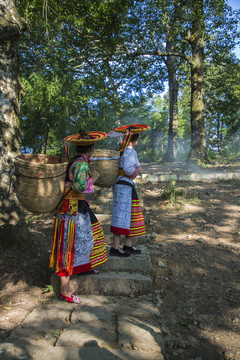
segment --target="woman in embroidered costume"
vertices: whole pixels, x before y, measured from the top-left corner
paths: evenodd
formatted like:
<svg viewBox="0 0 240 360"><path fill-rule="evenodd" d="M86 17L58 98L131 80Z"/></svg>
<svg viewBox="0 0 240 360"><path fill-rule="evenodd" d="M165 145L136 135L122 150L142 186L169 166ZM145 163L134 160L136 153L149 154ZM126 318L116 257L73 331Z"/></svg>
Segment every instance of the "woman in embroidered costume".
<svg viewBox="0 0 240 360"><path fill-rule="evenodd" d="M72 143L76 145L76 154L74 158L70 160L67 170L65 187L64 192L64 197L58 209L54 224L52 247L50 258L50 267L54 267L56 262L56 274L60 276L61 282L60 299L70 302L80 303L82 301L76 293L72 293L70 289L70 276L76 274L88 271L96 272L95 268L107 261L107 255L104 234L101 226L96 217L90 208L88 203L85 199L85 193L93 193L93 184L100 175L95 171L91 172L89 168L89 159L93 153L94 149L94 142L104 139L107 135L101 132L95 132L85 133L82 129L78 134L72 135L64 139L66 145L65 149L68 157L69 147L68 145Z"/></svg>
<svg viewBox="0 0 240 360"><path fill-rule="evenodd" d="M123 141L118 150L121 152L119 175L113 188L113 205L111 225L110 231L113 233L113 244L110 250L110 255L115 256L126 257L132 254L140 254L141 250L138 249L133 245L132 238L138 236L145 234L145 230L144 221L134 182L135 177L142 172L136 151L134 149L138 142L140 132L148 129L149 125L139 124L123 126L114 130L116 132L124 133L125 135ZM120 246L120 236L125 234L125 244L121 250Z"/></svg>

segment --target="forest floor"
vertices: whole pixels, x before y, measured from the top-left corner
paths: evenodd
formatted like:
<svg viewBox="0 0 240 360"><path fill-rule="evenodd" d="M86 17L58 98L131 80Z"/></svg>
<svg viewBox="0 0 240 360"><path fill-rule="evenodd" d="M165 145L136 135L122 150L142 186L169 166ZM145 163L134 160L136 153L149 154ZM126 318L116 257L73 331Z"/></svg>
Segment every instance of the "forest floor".
<svg viewBox="0 0 240 360"><path fill-rule="evenodd" d="M154 290L158 289L160 293L157 305L160 313L160 326L165 342L166 360L240 360L240 264L239 260L240 248L240 179L227 180L178 182L170 187L170 183L148 183L140 186L149 247L152 261L152 276L154 280ZM30 230L34 236L34 245L22 245L14 248L4 249L0 260L1 270L0 301L0 340L3 341L18 324L22 322L33 309L45 301L50 280L50 271L48 266L53 220L46 216L28 214L27 219Z"/></svg>

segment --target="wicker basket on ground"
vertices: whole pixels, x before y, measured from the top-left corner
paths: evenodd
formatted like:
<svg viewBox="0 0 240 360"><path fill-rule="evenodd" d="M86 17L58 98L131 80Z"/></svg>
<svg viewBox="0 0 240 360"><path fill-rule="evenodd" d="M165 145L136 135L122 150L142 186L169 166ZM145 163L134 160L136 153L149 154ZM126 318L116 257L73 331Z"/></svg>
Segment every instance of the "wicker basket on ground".
<svg viewBox="0 0 240 360"><path fill-rule="evenodd" d="M33 154L27 154L25 155L19 155L16 159L16 193L21 205L29 211L35 213L46 213L54 210L60 201L63 195L66 172L68 161L53 155Z"/></svg>
<svg viewBox="0 0 240 360"><path fill-rule="evenodd" d="M95 183L95 185L102 187L109 187L113 186L118 175L119 169L119 163L120 157L118 152L113 150L101 149L96 149L90 160L90 166L91 170L96 170L100 175L98 179Z"/></svg>

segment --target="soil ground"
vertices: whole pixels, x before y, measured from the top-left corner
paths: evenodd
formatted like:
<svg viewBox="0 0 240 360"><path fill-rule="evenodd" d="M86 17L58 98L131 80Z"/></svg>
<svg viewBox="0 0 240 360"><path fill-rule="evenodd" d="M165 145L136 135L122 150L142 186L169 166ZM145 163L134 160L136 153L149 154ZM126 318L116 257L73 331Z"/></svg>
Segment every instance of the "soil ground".
<svg viewBox="0 0 240 360"><path fill-rule="evenodd" d="M239 228L240 214L240 179L226 181L178 182L171 187L169 183L148 183L141 187L144 216L146 224L148 245L151 252L152 264L152 275L154 279L154 290L159 290L158 304L160 313L160 326L165 340L166 360L240 360L240 264L239 260L240 248L240 232ZM1 261L0 310L0 340L3 341L17 325L23 321L33 308L44 302L48 294L47 287L50 283L50 271L48 266L53 220L46 216L28 214L27 219L30 229L34 236L34 244L16 246L2 251Z"/></svg>

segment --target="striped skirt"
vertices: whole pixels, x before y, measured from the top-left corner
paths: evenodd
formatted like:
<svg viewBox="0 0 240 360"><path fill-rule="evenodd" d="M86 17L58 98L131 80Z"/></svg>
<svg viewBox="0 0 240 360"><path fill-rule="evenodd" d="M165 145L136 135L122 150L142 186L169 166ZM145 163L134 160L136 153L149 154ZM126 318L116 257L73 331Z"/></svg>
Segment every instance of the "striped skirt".
<svg viewBox="0 0 240 360"><path fill-rule="evenodd" d="M88 271L104 263L108 260L103 230L99 222L89 206L87 201L83 200L71 200L67 199L63 201L62 205L55 218L53 233L52 246L50 258L50 267L56 267L56 274L60 276L68 276Z"/></svg>
<svg viewBox="0 0 240 360"><path fill-rule="evenodd" d="M129 237L133 237L143 235L146 233L145 228L143 216L139 201L135 187L132 183L123 180L119 180L114 186L113 193L113 204L112 217L110 231L115 234L128 236Z"/></svg>

